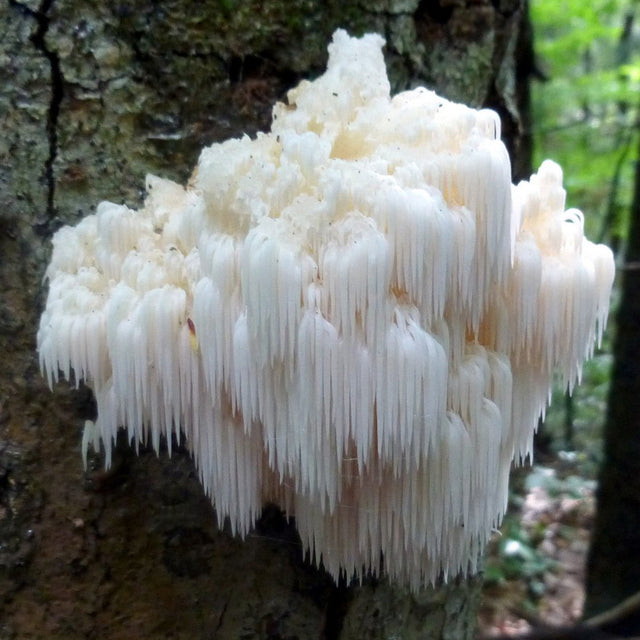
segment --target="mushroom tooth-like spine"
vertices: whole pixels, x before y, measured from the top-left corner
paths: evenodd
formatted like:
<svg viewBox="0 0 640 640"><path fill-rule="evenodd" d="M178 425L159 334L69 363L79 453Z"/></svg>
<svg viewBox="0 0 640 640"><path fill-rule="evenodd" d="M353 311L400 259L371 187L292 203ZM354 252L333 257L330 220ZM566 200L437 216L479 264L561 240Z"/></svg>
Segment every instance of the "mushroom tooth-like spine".
<svg viewBox="0 0 640 640"><path fill-rule="evenodd" d="M231 392L233 371L233 341L228 338L233 335L235 324L242 310L242 294L239 275L239 265L241 250L238 242L231 235L215 233L202 233L198 240L198 249L200 260L201 277L194 286L193 296L192 317L201 353L205 378L208 384L211 399L214 403L224 389L227 395Z"/></svg>
<svg viewBox="0 0 640 640"><path fill-rule="evenodd" d="M352 441L356 450L358 474L363 474L374 462L375 433L374 429L375 421L375 390L373 360L375 356L360 339L347 340L343 338L340 342L339 349L342 354L343 372L340 378L343 387L339 391L343 399L343 415L337 418L343 419L348 428L345 441L347 445Z"/></svg>
<svg viewBox="0 0 640 640"><path fill-rule="evenodd" d="M457 170L459 177L462 203L475 215L476 227L476 242L474 266L470 276L473 282L472 290L474 297L473 308L469 324L473 332L477 333L482 316L488 307L490 295L494 284L499 287L504 283L511 260L511 197L510 162L503 146L494 141L482 143L468 154L460 156Z"/></svg>
<svg viewBox="0 0 640 640"><path fill-rule="evenodd" d="M391 308L387 300L390 280L391 260L389 243L383 233L378 230L373 220L357 212L353 212L333 225L332 234L319 258L319 276L326 288L326 307L323 311L339 332L348 339L361 334L369 348L382 338L391 316Z"/></svg>
<svg viewBox="0 0 640 640"><path fill-rule="evenodd" d="M407 297L418 307L429 322L442 319L448 294L454 240L453 233L453 216L442 206L441 199L434 197L423 189L403 189L395 186L384 191L375 206L383 212L390 244L393 251L392 286L401 292L406 292Z"/></svg>
<svg viewBox="0 0 640 640"><path fill-rule="evenodd" d="M404 467L417 468L421 460L427 457L430 445L437 434L444 415L446 400L447 361L445 352L438 341L422 329L411 316L411 309L396 308L394 321L389 327L380 359L376 363L376 393L377 457L391 465L397 476Z"/></svg>
<svg viewBox="0 0 640 640"><path fill-rule="evenodd" d="M345 451L345 422L337 422L337 416L344 417L341 377L343 373L343 365L339 347L338 334L334 326L321 316L319 311L304 311L299 327L295 379L296 383L292 395L291 433L288 438L293 441L291 463L297 477L304 477L306 469L314 468L316 475L303 490L320 493L328 499L327 509L332 512L339 498L340 484L336 481Z"/></svg>
<svg viewBox="0 0 640 640"><path fill-rule="evenodd" d="M513 307L511 326L507 334L509 338L504 348L505 352L512 353L516 361L529 361L532 357L532 352L535 327L539 311L539 296L542 277L543 259L533 237L525 235L515 244L513 265L508 285L507 296Z"/></svg>
<svg viewBox="0 0 640 640"><path fill-rule="evenodd" d="M277 221L269 218L250 231L245 241L240 264L243 297L247 310L247 321L253 354L260 366L270 366L276 361L292 362L295 345L296 327L298 323L303 286L302 277L296 256L292 250L278 242L277 233Z"/></svg>

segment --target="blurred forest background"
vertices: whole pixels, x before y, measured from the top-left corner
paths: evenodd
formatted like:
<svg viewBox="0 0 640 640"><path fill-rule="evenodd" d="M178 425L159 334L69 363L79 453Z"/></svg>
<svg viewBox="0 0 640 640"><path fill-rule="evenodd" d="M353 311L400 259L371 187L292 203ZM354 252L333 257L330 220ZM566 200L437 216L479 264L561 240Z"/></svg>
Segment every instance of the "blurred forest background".
<svg viewBox="0 0 640 640"><path fill-rule="evenodd" d="M545 158L552 158L563 166L568 206L583 210L588 238L608 244L616 253L618 276L606 339L584 369L582 383L571 396L558 386L544 422L539 426L533 470L527 467L513 477L511 510L492 548L485 576L485 605L482 613L483 627L494 633L516 634L545 624L566 625L609 608L640 591L637 543L639 493L638 486L637 403L638 333L640 329L637 276L639 195L637 168L640 122L640 3L632 0L530 0L530 14L534 37L535 59L531 87L533 163L534 171ZM638 615L633 613L624 624L609 628L626 636L640 635ZM620 569L615 563L632 567Z"/></svg>

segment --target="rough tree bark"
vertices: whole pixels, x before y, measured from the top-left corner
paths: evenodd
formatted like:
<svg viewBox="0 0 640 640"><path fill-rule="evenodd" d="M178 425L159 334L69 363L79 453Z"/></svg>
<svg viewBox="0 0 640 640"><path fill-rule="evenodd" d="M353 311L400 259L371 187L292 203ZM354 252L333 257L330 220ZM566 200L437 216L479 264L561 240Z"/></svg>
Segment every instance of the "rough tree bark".
<svg viewBox="0 0 640 640"><path fill-rule="evenodd" d="M203 0L195 5L184 0L130 0L88 3L75 0L2 0L0 7L0 347L3 365L0 369L0 638L332 638L472 638L477 581L459 582L414 597L381 581L360 587L334 586L326 574L304 563L296 534L276 510L268 510L248 540L241 542L219 529L188 455L180 451L170 459L142 450L139 458L120 445L114 468L105 474L98 459L84 475L80 453L81 427L94 410L90 393L61 384L51 394L39 375L34 336L45 293L43 278L52 233L63 224L76 222L105 198L139 206L146 172L185 182L202 145L268 127L272 103L301 78L317 75L326 63L326 45L338 25L356 34L376 30L388 39L386 52L394 91L423 83L454 99L499 109L512 151L523 146L522 101L516 90L516 60L524 12L522 0L387 0L348 2Z"/></svg>

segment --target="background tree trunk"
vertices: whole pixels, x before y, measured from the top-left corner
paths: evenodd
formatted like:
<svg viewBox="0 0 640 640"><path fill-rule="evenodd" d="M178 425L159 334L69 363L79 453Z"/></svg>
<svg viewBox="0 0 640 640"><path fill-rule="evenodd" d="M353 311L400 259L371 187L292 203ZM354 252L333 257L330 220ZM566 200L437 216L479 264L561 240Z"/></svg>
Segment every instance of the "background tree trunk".
<svg viewBox="0 0 640 640"><path fill-rule="evenodd" d="M243 543L216 526L214 512L201 489L190 458L180 449L171 460L143 450L138 458L121 442L113 468L106 474L96 458L87 474L83 474L80 447L82 423L96 411L89 391L60 385L51 394L38 373L35 335L46 289L42 282L53 232L63 224L74 224L105 198L139 207L146 172L185 182L203 145L268 127L272 104L300 79L320 74L326 62L326 46L334 29L341 25L357 35L374 30L384 35L393 91L425 83L451 99L495 107L501 114L511 150L527 149L522 116L526 95L515 91L525 14L522 0L431 2L380 0L360 3L269 0L134 1L86 3L72 0L0 1L0 351L3 365L0 369L0 638L293 638L472 638L478 581L461 581L414 596L380 581L359 587L335 586L325 573L304 563L297 534L275 509L267 509L253 534Z"/></svg>
<svg viewBox="0 0 640 640"><path fill-rule="evenodd" d="M625 260L620 270L622 274L622 291L620 305L616 315L616 336L614 346L614 359L605 432L605 456L599 480L597 515L588 563L587 588L585 611L586 618L609 609L640 590L640 437L640 253L640 162L636 161L634 194L631 210ZM640 611L636 612L611 629L623 633L632 632L636 635L640 626Z"/></svg>

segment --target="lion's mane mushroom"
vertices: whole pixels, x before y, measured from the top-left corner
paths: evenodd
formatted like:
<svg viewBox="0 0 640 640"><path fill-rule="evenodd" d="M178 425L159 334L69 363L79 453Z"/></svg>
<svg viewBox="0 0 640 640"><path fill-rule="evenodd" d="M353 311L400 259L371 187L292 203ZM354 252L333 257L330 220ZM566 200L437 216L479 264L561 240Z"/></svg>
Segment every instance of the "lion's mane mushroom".
<svg viewBox="0 0 640 640"><path fill-rule="evenodd" d="M531 455L533 433L547 403L555 370L572 386L605 325L614 270L611 251L584 238L581 213L564 209L561 169L547 160L531 180L514 187L496 113L455 104L421 88L391 97L378 35L354 39L341 30L333 35L327 72L314 82L303 82L275 107L271 133L231 140L204 149L188 188L149 175L147 200L140 211L106 202L76 226L63 228L54 236L47 303L37 337L41 366L51 385L61 374L85 380L95 391L98 421L87 427L83 450L92 438L103 443L108 466L117 429L125 426L133 443L150 440L155 449L183 431L204 485L220 516L229 519L233 531L245 536L266 501L277 501L295 520L305 547L334 577L379 571L381 553L387 575L414 588L475 568L479 554L505 512L509 466Z"/></svg>

